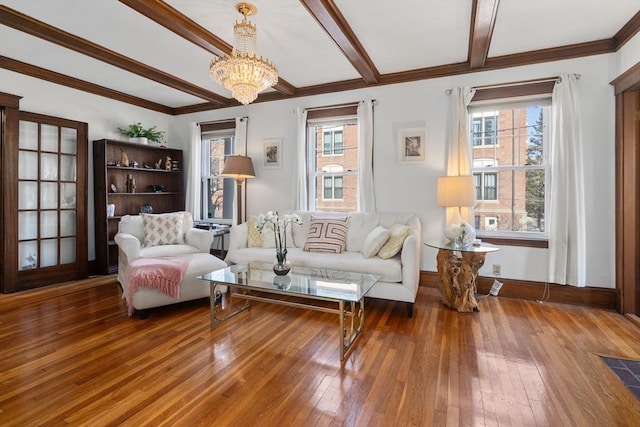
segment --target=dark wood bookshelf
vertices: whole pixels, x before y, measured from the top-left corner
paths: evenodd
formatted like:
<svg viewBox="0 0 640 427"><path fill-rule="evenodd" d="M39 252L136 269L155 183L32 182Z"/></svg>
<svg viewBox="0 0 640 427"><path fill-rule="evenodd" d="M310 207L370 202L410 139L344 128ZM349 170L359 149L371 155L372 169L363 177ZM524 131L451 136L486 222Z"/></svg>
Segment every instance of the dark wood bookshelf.
<svg viewBox="0 0 640 427"><path fill-rule="evenodd" d="M184 159L182 150L107 139L93 140L96 261L98 272L102 274L112 274L118 271L118 249L114 239L120 219L126 215L138 215L144 205L152 206L154 214L184 210L185 203L184 182ZM115 216L107 217L107 204L115 204ZM128 191L127 182L129 175L135 182L135 191ZM136 167L122 165L124 152L131 165L137 163ZM167 157L171 158L171 167L169 171L165 167ZM152 186L161 186L163 191L155 191ZM155 167L160 162L160 168Z"/></svg>

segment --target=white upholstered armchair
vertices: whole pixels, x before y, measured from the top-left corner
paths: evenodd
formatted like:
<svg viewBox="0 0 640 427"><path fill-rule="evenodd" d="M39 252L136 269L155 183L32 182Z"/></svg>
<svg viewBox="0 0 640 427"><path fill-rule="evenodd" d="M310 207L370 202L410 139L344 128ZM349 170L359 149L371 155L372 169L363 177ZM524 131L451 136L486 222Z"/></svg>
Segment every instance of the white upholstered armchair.
<svg viewBox="0 0 640 427"><path fill-rule="evenodd" d="M179 298L175 298L153 289L145 288L138 288L127 303L131 307L140 310L209 296L209 285L204 281L196 279L196 276L221 268L225 268L227 263L209 254L214 235L209 231L194 228L191 212L176 212L172 213L152 215L146 214L123 216L119 223L119 230L115 237L118 248L118 278L126 298L130 280L128 267L136 260L160 258L183 259L188 258L189 264L182 281ZM157 222L164 220L164 223Z"/></svg>

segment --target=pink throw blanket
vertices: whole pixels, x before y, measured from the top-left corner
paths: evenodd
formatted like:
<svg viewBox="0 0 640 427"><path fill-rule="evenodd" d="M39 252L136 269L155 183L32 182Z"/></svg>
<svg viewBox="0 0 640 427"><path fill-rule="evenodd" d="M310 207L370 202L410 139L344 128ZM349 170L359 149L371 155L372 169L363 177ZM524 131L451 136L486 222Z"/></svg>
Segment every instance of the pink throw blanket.
<svg viewBox="0 0 640 427"><path fill-rule="evenodd" d="M185 273L188 267L192 257L188 256L174 257L140 258L133 261L126 267L125 274L125 280L128 284L125 297L128 305L128 315L131 316L134 310L133 303L133 296L139 288L147 288L156 290L174 298L180 298L180 286Z"/></svg>

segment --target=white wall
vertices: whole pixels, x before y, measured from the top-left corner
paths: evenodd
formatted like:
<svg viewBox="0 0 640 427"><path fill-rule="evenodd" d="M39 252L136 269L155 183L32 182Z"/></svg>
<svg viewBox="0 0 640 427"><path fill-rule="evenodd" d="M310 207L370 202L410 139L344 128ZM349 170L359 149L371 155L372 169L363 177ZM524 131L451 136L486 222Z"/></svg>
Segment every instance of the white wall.
<svg viewBox="0 0 640 427"><path fill-rule="evenodd" d="M53 84L37 79L0 69L0 91L23 97L20 101L20 110L88 123L88 176L88 256L90 260L95 259L94 207L92 144L93 140L105 138L122 139L117 127L125 127L134 122L141 122L145 127L157 126L159 130L168 131L173 117L95 95Z"/></svg>
<svg viewBox="0 0 640 427"><path fill-rule="evenodd" d="M640 62L640 33L638 33L621 48L616 54L616 65L614 78L623 73L639 62Z"/></svg>
<svg viewBox="0 0 640 427"><path fill-rule="evenodd" d="M439 238L444 228L444 209L437 206L435 184L437 177L445 174L445 128L448 100L446 89L458 86L474 86L555 76L565 73L580 73L579 86L583 119L587 230L587 284L593 286L613 288L615 275L614 246L614 107L613 89L608 83L619 74L621 58L617 53L564 61L478 73L309 97L292 99L172 117L54 85L0 69L0 91L23 96L20 109L89 122L89 140L117 136L116 127L136 121L168 131L169 145L186 149L185 160L188 156L189 123L248 116L248 155L254 159L257 178L247 182L248 214L255 214L268 210L293 208L292 199L294 172L291 166L293 160L295 129L294 108L323 106L372 98L378 101L374 116L375 147L374 159L377 205L380 212L412 212L421 216L424 239ZM499 252L489 255L480 274L491 276L491 264L501 264L503 278L546 281L547 250L504 246ZM407 165L399 162L396 147L396 130L422 122L427 126L427 158L424 163ZM283 139L283 168L274 170L262 169L262 139L275 137ZM435 250L424 247L421 268L428 271L436 271ZM89 202L90 206L90 259L94 258L93 212L92 208L93 194L90 188ZM626 52L624 63L633 61Z"/></svg>
<svg viewBox="0 0 640 427"><path fill-rule="evenodd" d="M436 205L436 178L446 173L445 127L448 104L446 89L464 85L473 86L555 76L565 73L580 73L579 87L582 103L586 196L587 244L587 283L592 286L615 288L614 245L614 106L613 89L609 84L615 72L615 54L585 58L401 84L252 105L223 111L214 111L177 117L178 128L186 129L188 121L205 121L244 115L249 116L248 135L248 154L253 158L258 178L247 182L248 214L255 214L267 210L292 209L293 170L290 166L294 150L295 118L293 111L296 107L315 107L372 98L378 101L374 116L375 147L374 154L374 169L378 210L384 212L415 212L422 219L424 239L440 238L444 227L444 209ZM492 263L501 264L503 277L544 282L547 275L547 249L541 249L503 246L500 252L489 255L480 274L490 276ZM396 147L397 130L417 123L422 121L427 127L427 158L424 163L407 165L399 162ZM283 138L283 169L266 171L261 168L263 138ZM424 246L421 269L429 271L436 271L435 250Z"/></svg>

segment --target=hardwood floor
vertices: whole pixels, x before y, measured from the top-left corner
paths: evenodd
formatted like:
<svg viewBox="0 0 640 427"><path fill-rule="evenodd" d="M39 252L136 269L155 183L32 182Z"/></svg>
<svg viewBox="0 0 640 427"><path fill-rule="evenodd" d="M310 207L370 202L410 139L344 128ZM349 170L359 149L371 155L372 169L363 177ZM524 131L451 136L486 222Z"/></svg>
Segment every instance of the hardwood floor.
<svg viewBox="0 0 640 427"><path fill-rule="evenodd" d="M386 426L502 425L525 426L637 426L640 422L640 403L605 365L600 355L640 360L640 329L624 317L606 310L492 297L479 298L480 313L458 313L442 306L437 288L420 287L413 320L406 317L404 304L367 299L366 331L350 358L340 365L338 343L338 319L335 315L255 302L251 309L211 332L207 300L154 310L148 319L129 318L114 277L105 277L47 289L0 296L0 426L61 425L108 425L325 426L329 425Z"/></svg>

